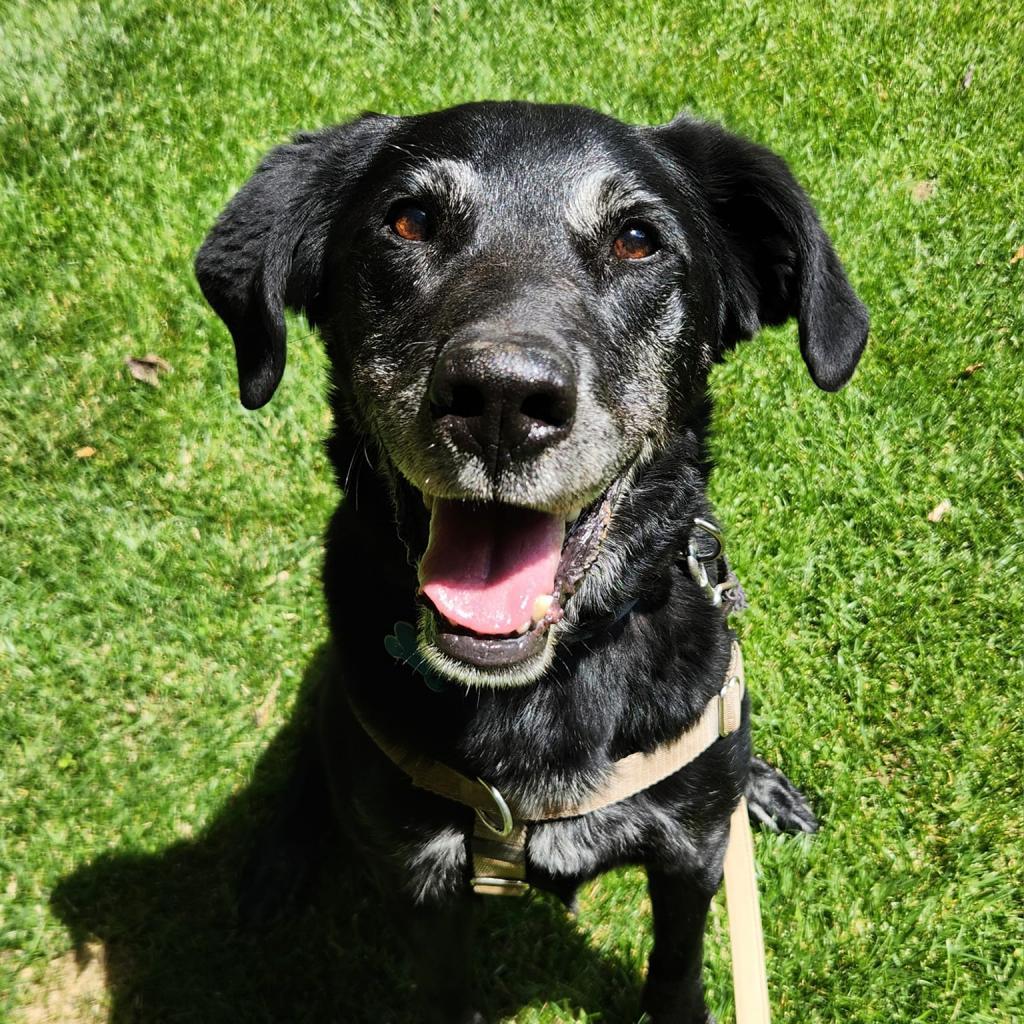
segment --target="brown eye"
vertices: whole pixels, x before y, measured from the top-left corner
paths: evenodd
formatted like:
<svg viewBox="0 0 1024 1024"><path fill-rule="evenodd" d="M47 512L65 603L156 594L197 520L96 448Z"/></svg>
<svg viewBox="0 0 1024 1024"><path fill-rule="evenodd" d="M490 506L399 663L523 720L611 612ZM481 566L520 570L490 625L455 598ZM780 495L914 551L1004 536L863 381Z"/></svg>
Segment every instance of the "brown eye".
<svg viewBox="0 0 1024 1024"><path fill-rule="evenodd" d="M425 210L413 203L403 201L394 205L388 215L388 224L392 232L402 239L409 241L420 242L428 240L432 232L431 218Z"/></svg>
<svg viewBox="0 0 1024 1024"><path fill-rule="evenodd" d="M616 258L624 260L635 260L644 259L654 254L659 248L656 233L652 227L639 222L634 222L625 224L613 243L613 251Z"/></svg>

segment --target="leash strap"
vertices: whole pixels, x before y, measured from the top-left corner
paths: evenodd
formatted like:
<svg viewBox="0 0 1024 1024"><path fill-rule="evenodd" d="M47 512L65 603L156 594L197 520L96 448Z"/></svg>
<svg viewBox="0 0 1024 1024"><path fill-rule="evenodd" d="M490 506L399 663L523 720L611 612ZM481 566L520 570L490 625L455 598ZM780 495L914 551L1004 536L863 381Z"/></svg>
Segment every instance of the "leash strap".
<svg viewBox="0 0 1024 1024"><path fill-rule="evenodd" d="M745 797L741 798L731 818L729 840L724 863L724 878L732 958L732 968L735 1008L737 1024L769 1024L770 1016L765 955L757 885L753 843Z"/></svg>

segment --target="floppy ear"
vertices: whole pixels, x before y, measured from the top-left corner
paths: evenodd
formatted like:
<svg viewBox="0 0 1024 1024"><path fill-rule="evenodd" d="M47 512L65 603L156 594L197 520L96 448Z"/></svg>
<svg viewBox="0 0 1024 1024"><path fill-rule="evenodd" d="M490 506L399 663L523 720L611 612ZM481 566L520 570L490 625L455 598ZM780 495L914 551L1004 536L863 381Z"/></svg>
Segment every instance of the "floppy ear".
<svg viewBox="0 0 1024 1024"><path fill-rule="evenodd" d="M305 313L312 323L311 307L320 286L327 243L332 224L347 199L356 178L369 161L392 119L370 113L351 123L296 137L293 142L274 149L223 211L195 257L195 271L204 296L229 329L235 345L241 401L250 410L269 402L282 377L286 355L285 308Z"/></svg>
<svg viewBox="0 0 1024 1024"><path fill-rule="evenodd" d="M801 352L814 382L824 390L838 391L851 377L867 341L868 313L853 290L807 196L783 160L765 148L735 136L716 125L701 122L684 115L656 130L677 161L687 169L709 202L712 221L710 227L722 240L711 239L712 246L719 250L723 293L722 342L726 349L751 336L761 327L781 324L796 316Z"/></svg>

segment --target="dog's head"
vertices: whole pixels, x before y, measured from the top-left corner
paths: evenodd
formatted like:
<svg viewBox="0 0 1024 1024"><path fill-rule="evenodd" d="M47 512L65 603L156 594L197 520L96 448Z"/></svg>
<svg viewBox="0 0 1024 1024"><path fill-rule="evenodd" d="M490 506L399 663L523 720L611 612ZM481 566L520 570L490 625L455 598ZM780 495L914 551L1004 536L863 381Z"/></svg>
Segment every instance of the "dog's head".
<svg viewBox="0 0 1024 1024"><path fill-rule="evenodd" d="M762 327L797 318L801 351L814 382L828 391L840 388L852 374L867 338L867 318L807 198L782 160L756 145L686 115L662 127L634 127L582 108L482 102L422 116L395 118L370 114L275 149L230 203L199 251L195 266L203 292L233 334L243 403L253 409L271 399L285 364L285 307L304 312L326 341L339 402L353 429L368 439L399 500L399 528L419 567L422 652L437 669L467 683L526 683L541 676L583 590L609 526L634 474L667 443L705 397L707 371L724 352Z"/></svg>

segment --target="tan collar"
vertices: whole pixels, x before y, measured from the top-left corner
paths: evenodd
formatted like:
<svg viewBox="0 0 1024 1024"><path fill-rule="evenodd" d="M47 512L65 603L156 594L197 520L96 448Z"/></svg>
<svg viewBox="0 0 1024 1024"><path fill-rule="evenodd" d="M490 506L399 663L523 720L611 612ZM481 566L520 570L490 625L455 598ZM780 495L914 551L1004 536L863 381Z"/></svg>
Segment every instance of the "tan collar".
<svg viewBox="0 0 1024 1024"><path fill-rule="evenodd" d="M743 661L738 643L733 641L724 686L707 704L698 720L677 737L660 745L651 752L637 752L614 762L601 786L581 800L551 803L539 813L520 814L497 789L482 779L473 779L441 762L412 752L386 738L373 728L353 709L362 727L384 753L409 776L415 786L455 802L474 808L485 826L497 837L509 836L515 824L574 817L594 812L632 796L671 776L693 761L718 739L737 730L741 723L744 682Z"/></svg>

